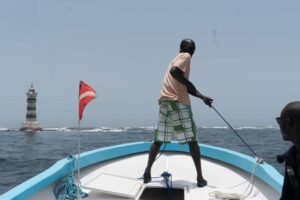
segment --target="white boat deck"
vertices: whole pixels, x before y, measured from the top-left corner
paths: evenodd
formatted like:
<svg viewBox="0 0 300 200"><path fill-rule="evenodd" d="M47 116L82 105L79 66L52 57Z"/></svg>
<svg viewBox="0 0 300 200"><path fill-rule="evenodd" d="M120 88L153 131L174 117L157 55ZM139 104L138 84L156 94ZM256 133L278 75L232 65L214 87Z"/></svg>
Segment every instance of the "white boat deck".
<svg viewBox="0 0 300 200"><path fill-rule="evenodd" d="M160 175L166 171L172 174L172 187L177 189L173 191L173 200L181 199L190 200L209 200L217 199L210 195L216 192L236 193L244 196L248 192L252 192L244 199L267 200L272 200L279 199L280 195L277 191L257 178L254 181L254 186L252 190L249 184L251 174L249 174L237 168L221 162L206 158L202 158L202 170L204 177L208 182L208 186L201 188L197 187L196 182L196 172L193 161L189 154L168 152L163 154L154 164L152 170L152 177L158 177L152 179L151 183L145 184L141 178L143 174L148 158L148 153L138 154L113 160L90 166L85 169L81 170L81 182L85 192L90 195L84 199L88 200L105 199L139 199L144 200L157 199L166 199L168 194L165 183ZM55 199L54 195L48 195L53 193L54 184L29 199L38 200L42 199L45 200Z"/></svg>

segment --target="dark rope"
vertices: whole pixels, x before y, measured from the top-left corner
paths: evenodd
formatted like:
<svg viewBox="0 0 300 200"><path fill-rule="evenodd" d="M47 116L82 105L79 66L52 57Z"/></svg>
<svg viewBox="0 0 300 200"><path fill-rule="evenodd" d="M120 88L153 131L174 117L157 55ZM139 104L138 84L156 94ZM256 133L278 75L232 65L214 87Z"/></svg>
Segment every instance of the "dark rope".
<svg viewBox="0 0 300 200"><path fill-rule="evenodd" d="M161 151L160 150L160 154L156 157L154 161L157 161L155 160L159 159L160 156L164 153L167 143L164 143L164 145Z"/></svg>
<svg viewBox="0 0 300 200"><path fill-rule="evenodd" d="M257 158L258 156L252 148L248 145L246 141L244 141L244 139L237 133L235 129L233 129L233 128L221 114L217 111L215 107L211 105L211 106L216 112L224 121L232 130L241 140L248 148Z"/></svg>

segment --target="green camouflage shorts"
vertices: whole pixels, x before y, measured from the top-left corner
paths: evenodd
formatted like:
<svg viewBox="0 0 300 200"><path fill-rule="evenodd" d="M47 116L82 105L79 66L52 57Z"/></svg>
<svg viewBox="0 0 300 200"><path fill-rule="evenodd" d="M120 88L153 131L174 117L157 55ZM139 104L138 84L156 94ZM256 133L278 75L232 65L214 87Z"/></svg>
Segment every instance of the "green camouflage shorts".
<svg viewBox="0 0 300 200"><path fill-rule="evenodd" d="M191 110L191 106L180 103L176 101L165 100L160 103L159 114L159 118L157 126L154 132L154 141L168 143L172 140L173 133L176 137L179 143L183 144L188 142L197 141L197 129L193 120L192 112Z"/></svg>

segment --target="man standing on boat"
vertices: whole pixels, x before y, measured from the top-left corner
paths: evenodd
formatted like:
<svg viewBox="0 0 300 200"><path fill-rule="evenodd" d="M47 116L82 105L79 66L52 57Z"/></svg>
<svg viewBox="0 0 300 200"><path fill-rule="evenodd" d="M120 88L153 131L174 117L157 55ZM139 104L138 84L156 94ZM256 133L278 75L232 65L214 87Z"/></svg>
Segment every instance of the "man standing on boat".
<svg viewBox="0 0 300 200"><path fill-rule="evenodd" d="M300 200L300 101L295 101L297 102L292 102L286 105L281 112L280 117L276 118L278 123L284 140L291 141L294 145L285 153L277 157L277 160L281 163L285 160L285 173L283 186L282 191L282 195L280 200Z"/></svg>
<svg viewBox="0 0 300 200"><path fill-rule="evenodd" d="M159 118L156 130L154 132L154 141L150 149L148 163L143 177L145 183L151 182L151 169L162 143L168 143L171 141L173 133L174 133L179 143L183 144L187 143L189 146L190 153L195 165L197 173L197 183L198 187L204 187L208 183L203 177L202 173L200 156L201 156L197 140L197 129L193 119L189 94L190 94L203 100L206 105L211 106L213 99L200 93L193 84L189 81L190 65L191 59L196 47L195 46L195 42L191 39L185 39L181 41L180 47L180 51L174 59L170 63L164 78L163 85L159 99Z"/></svg>

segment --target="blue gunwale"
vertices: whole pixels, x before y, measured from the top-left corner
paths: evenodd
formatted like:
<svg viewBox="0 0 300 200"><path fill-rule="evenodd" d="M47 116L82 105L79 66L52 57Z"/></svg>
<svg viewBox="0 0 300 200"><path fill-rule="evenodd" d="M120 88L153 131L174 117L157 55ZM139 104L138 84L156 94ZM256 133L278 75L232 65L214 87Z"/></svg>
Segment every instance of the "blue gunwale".
<svg viewBox="0 0 300 200"><path fill-rule="evenodd" d="M52 184L61 179L69 174L72 166L71 161L67 158L58 161L48 169L15 187L0 196L0 199L5 200L12 200L25 199L31 196ZM133 143L130 143L107 147L102 148L89 151L80 154L80 169L96 163L133 154L145 152L149 151L151 143L147 142L137 142ZM242 169L252 174L252 165L256 162L255 158L230 150L209 145L202 144L200 145L202 156L203 156L224 162ZM283 181L283 177L275 168L264 162L256 168L255 175L263 181L273 187L277 192L281 192ZM172 142L166 145L165 151L189 152L188 145L181 145L176 142Z"/></svg>

